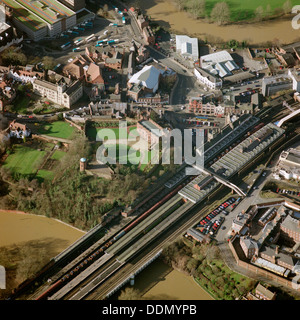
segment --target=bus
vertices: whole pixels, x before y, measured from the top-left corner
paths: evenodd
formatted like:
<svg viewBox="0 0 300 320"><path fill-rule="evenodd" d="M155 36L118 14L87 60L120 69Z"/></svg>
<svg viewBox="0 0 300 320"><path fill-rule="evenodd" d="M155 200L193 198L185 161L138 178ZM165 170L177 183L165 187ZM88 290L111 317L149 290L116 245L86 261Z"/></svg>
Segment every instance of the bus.
<svg viewBox="0 0 300 320"><path fill-rule="evenodd" d="M55 72L61 65L61 64L57 64L53 69Z"/></svg>
<svg viewBox="0 0 300 320"><path fill-rule="evenodd" d="M96 34L91 34L90 36L86 37L85 41L86 40L87 41L96 36L94 35Z"/></svg>
<svg viewBox="0 0 300 320"><path fill-rule="evenodd" d="M62 48L63 50L69 48L71 46L71 42L68 42L64 44L61 46L61 50Z"/></svg>
<svg viewBox="0 0 300 320"><path fill-rule="evenodd" d="M80 51L80 47L76 47L78 48L75 48L71 51L75 52Z"/></svg>
<svg viewBox="0 0 300 320"><path fill-rule="evenodd" d="M75 44L77 45L80 41L82 41L81 37L80 39L75 40L74 43Z"/></svg>
<svg viewBox="0 0 300 320"><path fill-rule="evenodd" d="M95 36L93 37L88 39L88 41L86 38L86 43L88 43L97 39L96 38Z"/></svg>

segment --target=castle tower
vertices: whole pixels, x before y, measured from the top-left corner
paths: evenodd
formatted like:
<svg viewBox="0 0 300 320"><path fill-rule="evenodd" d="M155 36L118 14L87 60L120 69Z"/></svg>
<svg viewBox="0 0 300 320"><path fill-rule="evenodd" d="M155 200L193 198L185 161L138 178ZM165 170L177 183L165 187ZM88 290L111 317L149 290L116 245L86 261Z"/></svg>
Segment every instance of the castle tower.
<svg viewBox="0 0 300 320"><path fill-rule="evenodd" d="M86 169L86 165L87 161L86 158L81 158L80 161L80 172L84 172Z"/></svg>

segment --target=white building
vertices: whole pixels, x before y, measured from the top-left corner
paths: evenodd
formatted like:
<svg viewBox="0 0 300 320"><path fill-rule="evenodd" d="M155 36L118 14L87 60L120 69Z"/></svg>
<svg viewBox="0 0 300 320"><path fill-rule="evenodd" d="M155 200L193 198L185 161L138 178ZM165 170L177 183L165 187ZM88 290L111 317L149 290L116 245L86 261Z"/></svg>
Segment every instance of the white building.
<svg viewBox="0 0 300 320"><path fill-rule="evenodd" d="M283 151L280 156L273 175L275 179L280 179L280 177L282 177L288 180L291 179L300 180L300 150L298 149L291 148L286 151Z"/></svg>
<svg viewBox="0 0 300 320"><path fill-rule="evenodd" d="M176 35L176 51L181 53L182 56L186 57L195 61L199 59L198 39L196 38L191 38L185 35Z"/></svg>
<svg viewBox="0 0 300 320"><path fill-rule="evenodd" d="M198 81L202 84L208 88L212 90L220 89L222 86L222 79L221 79L217 76L213 74L211 74L205 70L201 68L197 67L194 68L194 73Z"/></svg>
<svg viewBox="0 0 300 320"><path fill-rule="evenodd" d="M215 76L219 76L221 78L232 75L234 70L238 70L239 68L235 62L234 61L231 55L225 50L222 51L218 52L217 52L203 56L200 59L200 65L202 69L204 69L211 74Z"/></svg>
<svg viewBox="0 0 300 320"><path fill-rule="evenodd" d="M288 74L292 80L293 86L292 84L292 89L298 92L300 92L300 70L290 69L288 70Z"/></svg>
<svg viewBox="0 0 300 320"><path fill-rule="evenodd" d="M80 99L83 94L83 88L81 82L78 80L68 85L63 81L56 84L47 81L41 80L36 79L33 83L33 87L34 93L46 98L53 102L58 104L64 107L69 108L77 101Z"/></svg>
<svg viewBox="0 0 300 320"><path fill-rule="evenodd" d="M138 72L136 73L130 78L129 83L134 85L143 87L154 93L157 91L159 84L160 77L161 75L164 71L158 69L153 66L144 66L144 68Z"/></svg>

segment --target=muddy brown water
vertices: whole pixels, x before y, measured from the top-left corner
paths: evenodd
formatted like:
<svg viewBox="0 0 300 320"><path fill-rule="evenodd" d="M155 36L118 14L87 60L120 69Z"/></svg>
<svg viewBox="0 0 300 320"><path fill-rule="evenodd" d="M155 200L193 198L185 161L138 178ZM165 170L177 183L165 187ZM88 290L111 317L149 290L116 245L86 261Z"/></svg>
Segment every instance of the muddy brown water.
<svg viewBox="0 0 300 320"><path fill-rule="evenodd" d="M157 259L144 269L141 273L136 276L135 281L134 288L139 290L143 294L142 298L146 300L215 300L210 295L193 280L193 278L168 266L159 259Z"/></svg>
<svg viewBox="0 0 300 320"><path fill-rule="evenodd" d="M171 0L149 0L147 1L139 1L141 10L149 16L153 22L157 22L162 26L174 33L179 34L185 34L199 38L203 40L207 39L210 42L218 41L219 39L226 41L233 39L240 41L246 40L249 44L259 44L271 41L279 41L284 44L294 42L300 40L300 30L293 29L291 23L291 18L258 23L253 23L237 25L219 26L215 24L206 23L202 20L198 20L192 19L185 11L178 11Z"/></svg>
<svg viewBox="0 0 300 320"><path fill-rule="evenodd" d="M0 211L0 248L5 246L16 245L21 246L31 241L36 241L42 243L46 248L48 253L50 254L49 259L58 254L78 239L85 234L85 232L56 220L41 216L36 215L15 213L13 212ZM212 300L213 298L203 289L194 282L193 278L169 267L158 259L152 263L136 277L135 287L143 293L143 298L147 300Z"/></svg>
<svg viewBox="0 0 300 320"><path fill-rule="evenodd" d="M21 245L26 242L33 241L43 241L47 246L47 242L51 244L51 253L58 254L65 249L79 238L85 234L85 232L63 223L59 221L42 216L10 212L0 211L0 247L16 244L17 245Z"/></svg>

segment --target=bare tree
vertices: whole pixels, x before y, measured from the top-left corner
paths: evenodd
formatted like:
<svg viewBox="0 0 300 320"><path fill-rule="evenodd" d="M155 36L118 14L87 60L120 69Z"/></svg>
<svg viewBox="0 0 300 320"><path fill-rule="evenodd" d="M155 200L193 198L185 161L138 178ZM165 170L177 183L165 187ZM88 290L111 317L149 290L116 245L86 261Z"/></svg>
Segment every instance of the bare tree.
<svg viewBox="0 0 300 320"><path fill-rule="evenodd" d="M291 1L289 0L287 0L283 5L283 7L282 7L284 11L285 14L291 13L292 5Z"/></svg>
<svg viewBox="0 0 300 320"><path fill-rule="evenodd" d="M265 11L266 15L266 16L270 16L273 12L273 9L272 11L271 7L269 3L266 8L266 13Z"/></svg>
<svg viewBox="0 0 300 320"><path fill-rule="evenodd" d="M189 4L189 10L191 14L192 14L194 18L198 18L206 16L205 15L205 7L206 5L205 0L191 0Z"/></svg>
<svg viewBox="0 0 300 320"><path fill-rule="evenodd" d="M187 1L183 0L175 0L175 2L177 6L179 11L182 11L183 10L185 6L185 2Z"/></svg>
<svg viewBox="0 0 300 320"><path fill-rule="evenodd" d="M213 20L214 21L218 23L218 25L221 25L229 21L230 19L230 10L228 4L225 2L218 2L214 7L211 12L211 17Z"/></svg>
<svg viewBox="0 0 300 320"><path fill-rule="evenodd" d="M255 11L255 20L258 21L262 21L264 13L264 10L262 6L259 6Z"/></svg>

